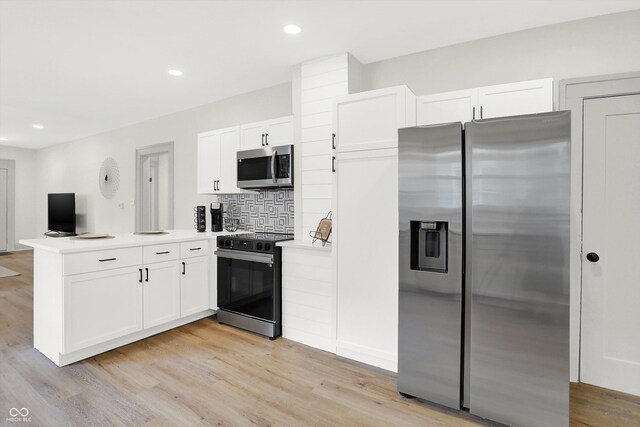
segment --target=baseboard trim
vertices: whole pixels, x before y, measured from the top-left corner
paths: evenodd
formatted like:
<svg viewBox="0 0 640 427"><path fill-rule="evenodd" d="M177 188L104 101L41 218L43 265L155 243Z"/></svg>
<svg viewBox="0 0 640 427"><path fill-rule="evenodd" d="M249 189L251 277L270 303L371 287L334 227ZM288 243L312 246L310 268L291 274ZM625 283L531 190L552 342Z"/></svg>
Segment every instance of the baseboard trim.
<svg viewBox="0 0 640 427"><path fill-rule="evenodd" d="M394 354L363 346L356 344L343 341L337 341L337 350L336 354L339 356L354 360L393 372L397 372L397 354Z"/></svg>

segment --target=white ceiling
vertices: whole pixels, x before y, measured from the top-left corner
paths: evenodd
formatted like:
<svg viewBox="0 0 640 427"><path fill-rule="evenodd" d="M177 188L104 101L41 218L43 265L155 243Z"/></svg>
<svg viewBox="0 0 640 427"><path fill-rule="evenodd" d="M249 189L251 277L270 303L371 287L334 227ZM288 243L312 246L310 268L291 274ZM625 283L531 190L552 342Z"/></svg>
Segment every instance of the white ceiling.
<svg viewBox="0 0 640 427"><path fill-rule="evenodd" d="M640 0L485 0L363 1L335 0L280 1L258 0L212 1L86 0L82 1L32 0L2 0L0 4L0 136L10 140L1 144L32 148L38 148L84 137L204 104L237 94L290 81L291 66L310 59L349 51L364 64L411 53L524 29L593 16L640 8ZM290 22L302 26L302 34L295 36L285 35L281 28ZM177 79L166 74L169 68L183 69L184 75ZM44 125L42 131L31 128L36 123Z"/></svg>

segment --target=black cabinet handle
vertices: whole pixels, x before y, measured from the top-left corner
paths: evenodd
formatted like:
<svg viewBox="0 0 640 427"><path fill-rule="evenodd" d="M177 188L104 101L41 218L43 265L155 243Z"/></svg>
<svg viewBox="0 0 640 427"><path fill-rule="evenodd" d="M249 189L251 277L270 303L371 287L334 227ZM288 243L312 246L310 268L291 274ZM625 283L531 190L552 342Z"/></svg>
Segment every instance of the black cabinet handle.
<svg viewBox="0 0 640 427"><path fill-rule="evenodd" d="M142 269L139 269L139 283L142 283L143 281L143 276Z"/></svg>
<svg viewBox="0 0 640 427"><path fill-rule="evenodd" d="M105 262L114 261L117 259L115 258L109 258L107 259L99 259L99 262Z"/></svg>
<svg viewBox="0 0 640 427"><path fill-rule="evenodd" d="M335 143L336 141L336 134L334 133L332 133L332 149L334 149L335 151L336 147Z"/></svg>
<svg viewBox="0 0 640 427"><path fill-rule="evenodd" d="M198 251L202 249L199 247L197 248L190 248L190 251Z"/></svg>
<svg viewBox="0 0 640 427"><path fill-rule="evenodd" d="M475 117L476 107L473 107L472 110L472 120L475 120Z"/></svg>
<svg viewBox="0 0 640 427"><path fill-rule="evenodd" d="M481 106L480 109L480 117L482 120L483 116L483 106Z"/></svg>
<svg viewBox="0 0 640 427"><path fill-rule="evenodd" d="M336 158L335 156L332 156L332 172L336 172L335 164Z"/></svg>
<svg viewBox="0 0 640 427"><path fill-rule="evenodd" d="M147 268L145 268L146 276L145 282L149 282L149 269Z"/></svg>
<svg viewBox="0 0 640 427"><path fill-rule="evenodd" d="M261 139L261 145L264 146L265 146L265 134L262 134Z"/></svg>
<svg viewBox="0 0 640 427"><path fill-rule="evenodd" d="M186 263L184 262L182 262L182 275L185 275L186 273Z"/></svg>
<svg viewBox="0 0 640 427"><path fill-rule="evenodd" d="M591 262L595 263L599 261L599 255L593 252L591 252L586 255L586 259Z"/></svg>
<svg viewBox="0 0 640 427"><path fill-rule="evenodd" d="M156 255L161 255L168 254L171 252L169 251L163 251L161 252L156 252Z"/></svg>
<svg viewBox="0 0 640 427"><path fill-rule="evenodd" d="M268 140L268 133L266 133L265 136L265 145L267 146L269 145Z"/></svg>

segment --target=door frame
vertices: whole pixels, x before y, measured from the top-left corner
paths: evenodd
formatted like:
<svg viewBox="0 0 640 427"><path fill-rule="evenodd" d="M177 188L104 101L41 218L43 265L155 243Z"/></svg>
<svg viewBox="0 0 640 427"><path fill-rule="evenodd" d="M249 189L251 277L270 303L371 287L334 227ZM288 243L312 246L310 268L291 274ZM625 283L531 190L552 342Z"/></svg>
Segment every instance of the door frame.
<svg viewBox="0 0 640 427"><path fill-rule="evenodd" d="M143 192L142 184L142 176L143 172L142 161L145 156L157 154L168 154L168 203L170 207L168 214L168 229L174 229L174 212L175 208L174 203L174 141L162 143L136 149L136 158L135 162L136 168L135 202L136 207L135 218L135 230L140 232L140 227L142 223L142 211L140 208L140 203Z"/></svg>
<svg viewBox="0 0 640 427"><path fill-rule="evenodd" d="M570 247L570 381L576 382L580 380L580 340L582 309L582 281L583 201L583 103L587 99L640 94L640 72L585 77L559 80L559 110L571 110L571 209L570 230L571 234Z"/></svg>
<svg viewBox="0 0 640 427"><path fill-rule="evenodd" d="M11 159L0 159L0 168L8 170L7 183L8 190L7 199L7 252L16 250L15 233L15 212L16 208L15 203L15 160Z"/></svg>

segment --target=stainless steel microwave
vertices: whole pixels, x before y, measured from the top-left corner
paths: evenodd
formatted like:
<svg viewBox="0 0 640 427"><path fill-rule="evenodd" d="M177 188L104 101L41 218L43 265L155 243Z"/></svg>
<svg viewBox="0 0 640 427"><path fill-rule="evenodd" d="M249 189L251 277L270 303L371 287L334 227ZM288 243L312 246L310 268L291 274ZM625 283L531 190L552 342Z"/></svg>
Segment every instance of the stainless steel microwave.
<svg viewBox="0 0 640 427"><path fill-rule="evenodd" d="M267 147L256 149L240 151L237 154L237 188L248 189L287 188L293 187L293 145L287 145L285 146Z"/></svg>

